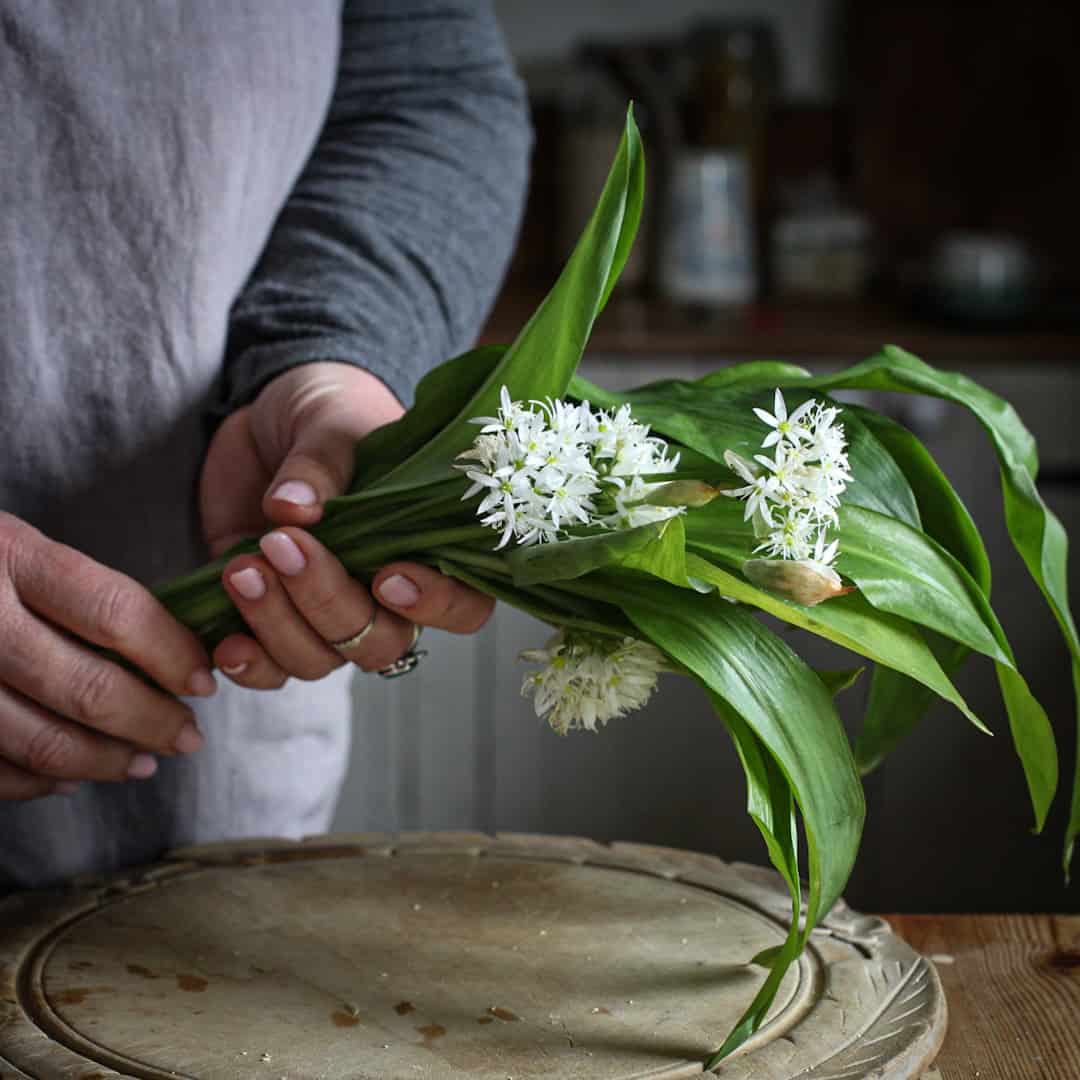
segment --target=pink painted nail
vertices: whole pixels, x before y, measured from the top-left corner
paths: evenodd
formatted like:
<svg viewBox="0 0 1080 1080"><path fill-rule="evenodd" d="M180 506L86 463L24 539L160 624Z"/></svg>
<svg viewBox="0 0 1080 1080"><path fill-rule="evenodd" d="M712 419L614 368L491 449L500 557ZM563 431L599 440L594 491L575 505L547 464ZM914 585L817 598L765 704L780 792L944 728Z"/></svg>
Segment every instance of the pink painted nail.
<svg viewBox="0 0 1080 1080"><path fill-rule="evenodd" d="M230 575L230 582L239 594L247 600L258 600L266 593L266 585L262 574L255 567L250 567Z"/></svg>
<svg viewBox="0 0 1080 1080"><path fill-rule="evenodd" d="M243 662L234 666L222 666L221 670L229 676L235 676L244 672L249 666L247 662Z"/></svg>
<svg viewBox="0 0 1080 1080"><path fill-rule="evenodd" d="M213 695L217 690L217 683L208 669L198 669L189 680L189 689L193 695L205 697Z"/></svg>
<svg viewBox="0 0 1080 1080"><path fill-rule="evenodd" d="M128 778L139 780L148 779L156 773L158 767L156 759L148 753L136 753L132 758L127 771Z"/></svg>
<svg viewBox="0 0 1080 1080"><path fill-rule="evenodd" d="M414 583L404 576L396 574L386 579L380 586L378 590L379 597L389 605L397 607L408 607L414 605L420 597L420 592Z"/></svg>
<svg viewBox="0 0 1080 1080"><path fill-rule="evenodd" d="M273 567L285 576L293 576L300 573L307 565L303 552L291 537L282 532L271 532L260 539L259 546Z"/></svg>
<svg viewBox="0 0 1080 1080"><path fill-rule="evenodd" d="M315 505L318 501L317 493L310 484L300 481L287 481L279 486L272 494L272 498L302 506L308 506Z"/></svg>

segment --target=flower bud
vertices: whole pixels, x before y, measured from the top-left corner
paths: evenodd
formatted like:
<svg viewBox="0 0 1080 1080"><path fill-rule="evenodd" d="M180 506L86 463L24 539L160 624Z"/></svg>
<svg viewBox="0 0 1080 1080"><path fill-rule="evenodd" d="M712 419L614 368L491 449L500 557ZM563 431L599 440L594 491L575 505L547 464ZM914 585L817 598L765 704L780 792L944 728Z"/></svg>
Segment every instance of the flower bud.
<svg viewBox="0 0 1080 1080"><path fill-rule="evenodd" d="M650 493L644 501L649 505L658 506L700 507L709 504L719 493L719 489L700 480L685 479L664 483Z"/></svg>
<svg viewBox="0 0 1080 1080"><path fill-rule="evenodd" d="M853 587L844 587L838 574L830 566L811 560L784 560L754 559L746 562L743 567L746 577L754 584L804 606L813 606L825 600L854 591Z"/></svg>

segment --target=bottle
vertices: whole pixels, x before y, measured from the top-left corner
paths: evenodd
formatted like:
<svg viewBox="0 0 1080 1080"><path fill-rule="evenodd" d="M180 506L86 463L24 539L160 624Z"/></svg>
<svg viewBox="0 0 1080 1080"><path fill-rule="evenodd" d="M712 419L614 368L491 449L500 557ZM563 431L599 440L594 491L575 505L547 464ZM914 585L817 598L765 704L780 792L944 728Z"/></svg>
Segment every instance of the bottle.
<svg viewBox="0 0 1080 1080"><path fill-rule="evenodd" d="M758 224L764 204L764 150L771 63L768 28L757 21L700 26L690 37L698 52L685 112L686 144L674 164L668 210L669 226L662 271L665 292L677 301L713 306L747 303L757 295L759 283Z"/></svg>

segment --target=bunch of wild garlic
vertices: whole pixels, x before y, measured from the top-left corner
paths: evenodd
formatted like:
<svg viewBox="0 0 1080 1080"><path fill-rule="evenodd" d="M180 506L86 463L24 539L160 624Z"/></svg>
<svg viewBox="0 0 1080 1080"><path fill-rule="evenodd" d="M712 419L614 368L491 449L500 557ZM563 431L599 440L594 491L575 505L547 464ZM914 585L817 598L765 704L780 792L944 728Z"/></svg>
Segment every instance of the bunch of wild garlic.
<svg viewBox="0 0 1080 1080"><path fill-rule="evenodd" d="M758 990L735 1028L705 1064L711 1068L759 1027L789 966L843 889L857 854L865 810L859 773L877 764L938 695L982 728L950 678L969 652L991 660L1015 748L1027 778L1037 829L1042 827L1057 786L1057 748L1045 712L1032 695L991 606L989 561L977 529L947 479L912 433L877 413L830 398L832 390L871 389L930 395L968 408L982 423L1000 459L1006 523L1018 550L1061 627L1080 681L1080 646L1067 601L1065 533L1036 490L1037 456L1032 438L1008 405L961 375L940 372L894 346L847 370L818 378L789 363L734 364L690 383L670 379L616 395L574 374L594 321L607 301L632 244L642 206L645 163L637 130L631 116L597 207L557 283L511 345L481 348L446 362L421 381L412 410L358 445L354 485L312 530L361 581L395 556L423 561L549 623L554 637L525 656L542 667L525 678L525 690L556 731L592 730L646 701L660 671L676 671L699 682L733 742L746 775L749 811L767 840L767 855L791 892L792 918L784 946L748 961L764 969ZM841 645L874 666L867 712L853 751L832 701L860 672L816 672L759 619L759 611ZM210 644L243 625L220 584L221 561L157 590L166 605ZM1080 788L1075 786L1064 846L1066 865L1080 827ZM807 838L805 855L795 847L800 818Z"/></svg>

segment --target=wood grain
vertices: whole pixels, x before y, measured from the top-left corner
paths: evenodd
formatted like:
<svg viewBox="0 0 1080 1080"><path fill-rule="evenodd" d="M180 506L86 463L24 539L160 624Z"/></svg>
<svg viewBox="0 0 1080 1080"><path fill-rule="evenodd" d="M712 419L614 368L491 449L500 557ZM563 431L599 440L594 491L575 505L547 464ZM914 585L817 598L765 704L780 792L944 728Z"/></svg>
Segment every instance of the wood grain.
<svg viewBox="0 0 1080 1080"><path fill-rule="evenodd" d="M950 1015L948 1031L935 1067L942 1080L1076 1080L1080 1075L1080 915L1036 916L1014 914L969 916L889 915L886 920L915 950L934 960L944 987Z"/></svg>

